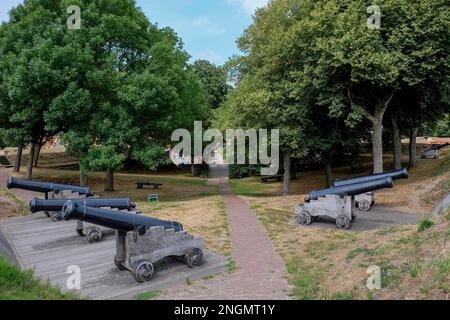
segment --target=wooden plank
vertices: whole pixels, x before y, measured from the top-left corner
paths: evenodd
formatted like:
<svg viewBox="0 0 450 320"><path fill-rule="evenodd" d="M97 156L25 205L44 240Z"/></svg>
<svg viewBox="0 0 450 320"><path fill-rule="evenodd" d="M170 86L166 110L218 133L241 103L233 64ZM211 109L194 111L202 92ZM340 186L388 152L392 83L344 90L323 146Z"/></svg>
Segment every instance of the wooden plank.
<svg viewBox="0 0 450 320"><path fill-rule="evenodd" d="M44 280L49 280L53 285L58 286L65 290L67 280L70 275L66 273L68 266L75 265L81 267L81 274L82 288L79 294L97 299L119 299L131 298L138 293L169 288L175 286L184 285L188 276L192 281L206 276L221 273L227 270L227 258L205 251L207 262L199 268L191 269L182 263L171 261L165 265L157 264L155 278L146 284L137 283L129 271L121 271L116 268L113 261L115 253L115 237L108 237L98 243L90 244L83 238L78 236L75 231L76 222L70 221L53 222L45 216L39 214L5 220L0 225L0 231L4 236L4 241L9 244L19 263L23 269L34 269L36 275Z"/></svg>

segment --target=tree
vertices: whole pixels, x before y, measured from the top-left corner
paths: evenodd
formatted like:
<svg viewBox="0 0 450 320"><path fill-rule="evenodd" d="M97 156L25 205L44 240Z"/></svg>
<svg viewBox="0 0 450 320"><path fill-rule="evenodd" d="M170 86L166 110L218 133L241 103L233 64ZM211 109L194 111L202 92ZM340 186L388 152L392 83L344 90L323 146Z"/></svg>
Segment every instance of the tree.
<svg viewBox="0 0 450 320"><path fill-rule="evenodd" d="M30 0L12 10L10 21L2 32L2 56L7 56L10 68L2 67L4 75L2 85L6 86L12 116L8 121L24 131L24 139L29 139L34 146L47 136L62 132L63 141L69 145L67 151L80 156L80 184L87 184L87 171L103 169L107 172L107 190L113 190L113 173L122 167L124 159L133 157L153 169L168 158L162 156L172 129L193 124L188 122L198 115L200 120L206 116L206 101L197 80L187 66L188 55L184 51L180 40L171 29L160 29L149 21L131 0L95 1L79 0L75 1L57 0L52 1ZM82 12L81 30L67 29L67 6L77 4Z"/></svg>
<svg viewBox="0 0 450 320"><path fill-rule="evenodd" d="M226 73L222 67L218 67L208 61L204 60L198 60L193 63L191 67L192 69L199 79L202 87L207 94L208 100L209 105L211 109L217 109L224 101L227 95L228 91L230 87L227 83L227 77Z"/></svg>

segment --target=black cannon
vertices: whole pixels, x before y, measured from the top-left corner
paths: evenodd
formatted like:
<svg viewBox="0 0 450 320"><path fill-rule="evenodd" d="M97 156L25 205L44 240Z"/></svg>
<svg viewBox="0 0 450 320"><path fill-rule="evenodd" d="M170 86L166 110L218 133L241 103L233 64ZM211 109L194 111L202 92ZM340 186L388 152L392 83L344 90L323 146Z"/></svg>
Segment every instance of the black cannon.
<svg viewBox="0 0 450 320"><path fill-rule="evenodd" d="M177 222L164 221L157 219L135 214L130 214L106 209L102 209L90 207L80 204L73 200L69 200L65 204L62 210L62 220L77 220L124 232L133 231L138 231L141 235L145 234L146 229L159 226L163 227L167 230L172 229L178 232L183 231L183 228L181 224Z"/></svg>
<svg viewBox="0 0 450 320"><path fill-rule="evenodd" d="M447 143L443 144L434 145L428 150L441 150L446 147L449 146L450 146L450 143Z"/></svg>
<svg viewBox="0 0 450 320"><path fill-rule="evenodd" d="M10 177L7 183L7 189L21 189L29 191L39 192L47 194L51 192L57 194L62 191L68 191L82 195L91 196L94 194L90 192L90 189L86 187L58 184L46 182L38 182L27 180L23 180Z"/></svg>
<svg viewBox="0 0 450 320"><path fill-rule="evenodd" d="M136 206L131 200L130 198L92 198L70 199L54 199L46 200L34 198L30 201L29 206L31 213L42 212L62 212L65 203L69 200L73 200L79 205L90 207L107 207L122 210L130 210L135 208Z"/></svg>
<svg viewBox="0 0 450 320"><path fill-rule="evenodd" d="M374 181L387 178L388 177L392 178L392 180L405 179L409 177L408 171L405 167L404 169L377 174L367 176L363 176L346 179L340 179L335 181L333 185L334 187L338 187L366 182Z"/></svg>
<svg viewBox="0 0 450 320"><path fill-rule="evenodd" d="M320 190L316 190L311 192L306 200L308 202L312 200L316 200L327 195L352 196L354 196L370 192L381 189L393 187L393 180L390 176L376 180L371 180L363 182L346 185Z"/></svg>
<svg viewBox="0 0 450 320"><path fill-rule="evenodd" d="M439 159L440 157L440 150L441 150L450 145L450 143L444 143L446 144L442 144L434 145L423 152L423 153L421 157L423 159Z"/></svg>
<svg viewBox="0 0 450 320"><path fill-rule="evenodd" d="M177 222L164 221L140 215L90 207L80 204L75 201L69 201L64 205L62 216L64 220L77 220L95 224L116 230L116 254L114 258L114 263L119 270L129 270L138 282L150 281L154 275L156 263L170 257L177 257L178 260L183 259L188 267L192 268L200 266L204 261L204 245L202 239L196 238L184 231L182 225Z"/></svg>

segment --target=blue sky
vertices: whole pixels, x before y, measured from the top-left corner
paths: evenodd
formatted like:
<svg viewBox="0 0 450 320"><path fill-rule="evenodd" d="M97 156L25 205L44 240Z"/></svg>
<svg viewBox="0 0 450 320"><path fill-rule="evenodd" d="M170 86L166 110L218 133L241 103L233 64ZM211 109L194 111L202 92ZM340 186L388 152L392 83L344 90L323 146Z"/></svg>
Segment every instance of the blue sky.
<svg viewBox="0 0 450 320"><path fill-rule="evenodd" d="M174 29L183 40L186 51L192 56L192 60L206 59L216 64L223 64L231 56L239 52L236 46L235 42L252 20L252 15L255 9L266 4L269 0L136 0L137 4L152 22L162 27L168 26ZM0 22L8 19L8 11L13 7L22 2L22 0L0 0Z"/></svg>

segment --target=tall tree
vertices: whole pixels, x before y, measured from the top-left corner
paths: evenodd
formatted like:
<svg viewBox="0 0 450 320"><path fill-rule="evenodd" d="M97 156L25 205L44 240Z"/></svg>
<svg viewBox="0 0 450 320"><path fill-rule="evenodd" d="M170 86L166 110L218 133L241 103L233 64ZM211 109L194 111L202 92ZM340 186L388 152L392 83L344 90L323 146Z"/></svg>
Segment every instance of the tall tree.
<svg viewBox="0 0 450 320"><path fill-rule="evenodd" d="M209 105L211 109L217 109L224 101L228 92L230 87L227 83L227 75L223 68L224 67L218 67L210 62L206 60L197 60L191 65L192 69L199 79L202 87L207 94Z"/></svg>

